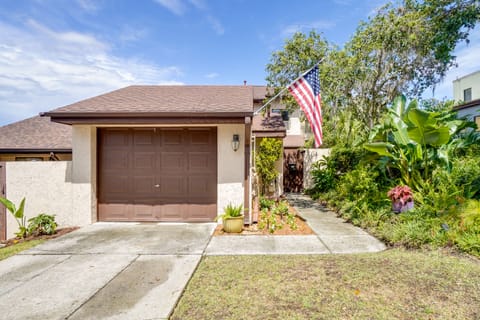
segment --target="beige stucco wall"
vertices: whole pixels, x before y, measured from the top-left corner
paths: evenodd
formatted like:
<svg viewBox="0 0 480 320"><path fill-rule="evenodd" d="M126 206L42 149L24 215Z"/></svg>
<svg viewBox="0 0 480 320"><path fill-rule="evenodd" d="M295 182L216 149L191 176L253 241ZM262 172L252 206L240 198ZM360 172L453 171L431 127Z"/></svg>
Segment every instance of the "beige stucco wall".
<svg viewBox="0 0 480 320"><path fill-rule="evenodd" d="M472 100L480 99L480 71L475 72L465 76L457 79L453 81L454 99L456 101L463 101L464 97L463 96L465 89L472 88Z"/></svg>
<svg viewBox="0 0 480 320"><path fill-rule="evenodd" d="M72 191L74 195L73 200L73 208L78 214L84 216L90 223L97 222L96 174L97 145L96 136L96 129L94 126L78 125L74 125L72 132L72 177L73 187Z"/></svg>
<svg viewBox="0 0 480 320"><path fill-rule="evenodd" d="M250 205L244 203L244 188L245 152L244 148L245 138L245 124L223 124L217 126L217 158L218 174L217 178L218 182L217 195L217 208L218 214L223 213L223 208L230 203L234 205L244 204L243 207ZM241 147L237 151L233 151L231 144L233 134L239 134Z"/></svg>
<svg viewBox="0 0 480 320"><path fill-rule="evenodd" d="M85 216L80 212L73 209L73 200L74 196L72 178L72 162L68 161L57 161L53 162L6 162L6 182L7 186L6 197L18 206L22 198L26 197L25 208L25 212L27 220L41 213L54 214L60 227L64 226L85 225L90 223L88 216ZM7 213L7 238L14 237L14 233L18 231L18 226L15 220L10 213Z"/></svg>
<svg viewBox="0 0 480 320"><path fill-rule="evenodd" d="M303 185L304 189L309 189L313 187L313 182L311 173L310 173L312 165L313 164L324 157L325 156L329 156L330 154L330 149L322 149L318 148L320 149L306 149L305 151L304 160Z"/></svg>

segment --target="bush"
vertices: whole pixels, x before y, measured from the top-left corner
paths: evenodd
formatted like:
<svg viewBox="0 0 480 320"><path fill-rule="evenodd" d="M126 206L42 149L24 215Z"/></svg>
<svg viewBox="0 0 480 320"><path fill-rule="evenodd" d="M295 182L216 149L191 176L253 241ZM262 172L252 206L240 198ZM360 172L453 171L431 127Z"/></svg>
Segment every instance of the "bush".
<svg viewBox="0 0 480 320"><path fill-rule="evenodd" d="M267 197L261 196L259 200L260 211L261 210L265 209L269 210L274 206L275 202L275 200L266 198Z"/></svg>
<svg viewBox="0 0 480 320"><path fill-rule="evenodd" d="M50 215L43 213L28 220L29 223L27 228L28 234L36 236L43 235L50 235L55 233L57 226L54 215Z"/></svg>

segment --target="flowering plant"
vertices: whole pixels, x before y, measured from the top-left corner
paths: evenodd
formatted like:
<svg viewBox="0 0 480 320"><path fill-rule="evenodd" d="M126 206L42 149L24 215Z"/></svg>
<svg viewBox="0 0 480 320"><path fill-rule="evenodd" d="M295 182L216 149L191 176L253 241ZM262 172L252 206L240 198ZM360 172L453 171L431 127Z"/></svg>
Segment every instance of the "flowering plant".
<svg viewBox="0 0 480 320"><path fill-rule="evenodd" d="M402 206L408 203L413 201L413 194L411 189L407 186L397 186L388 191L387 195L391 200L393 202L399 202Z"/></svg>

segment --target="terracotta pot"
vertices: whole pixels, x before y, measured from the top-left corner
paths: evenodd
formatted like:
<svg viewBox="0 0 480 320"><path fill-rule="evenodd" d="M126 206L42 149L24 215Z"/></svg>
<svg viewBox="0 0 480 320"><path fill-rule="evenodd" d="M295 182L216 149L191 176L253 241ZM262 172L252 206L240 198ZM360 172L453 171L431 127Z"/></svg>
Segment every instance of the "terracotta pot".
<svg viewBox="0 0 480 320"><path fill-rule="evenodd" d="M392 209L395 213L399 213L407 211L413 209L414 205L414 204L413 200L403 204L398 200L397 200L393 202L392 203Z"/></svg>
<svg viewBox="0 0 480 320"><path fill-rule="evenodd" d="M244 223L244 216L242 215L243 216L224 218L223 221L223 230L228 233L241 233L243 229Z"/></svg>

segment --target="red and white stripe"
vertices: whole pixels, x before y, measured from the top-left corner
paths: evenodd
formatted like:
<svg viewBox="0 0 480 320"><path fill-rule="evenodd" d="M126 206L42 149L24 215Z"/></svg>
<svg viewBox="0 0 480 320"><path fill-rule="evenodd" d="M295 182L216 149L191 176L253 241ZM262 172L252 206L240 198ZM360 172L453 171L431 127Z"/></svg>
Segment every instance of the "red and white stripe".
<svg viewBox="0 0 480 320"><path fill-rule="evenodd" d="M287 88L294 97L304 112L309 122L313 132L315 141L316 148L323 144L323 138L322 123L323 125L321 106L321 97L319 93L316 97L314 92L309 83L302 77Z"/></svg>

